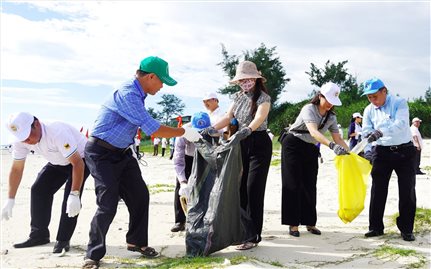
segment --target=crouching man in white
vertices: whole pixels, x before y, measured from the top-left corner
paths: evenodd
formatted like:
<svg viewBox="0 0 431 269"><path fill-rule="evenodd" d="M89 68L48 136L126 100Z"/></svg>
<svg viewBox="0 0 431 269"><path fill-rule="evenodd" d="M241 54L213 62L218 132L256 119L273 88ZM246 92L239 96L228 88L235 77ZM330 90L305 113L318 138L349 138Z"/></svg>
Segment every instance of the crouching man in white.
<svg viewBox="0 0 431 269"><path fill-rule="evenodd" d="M15 201L15 197L22 178L26 157L31 150L42 155L48 162L39 173L31 189L31 231L28 239L22 243L14 244L14 248L23 248L47 244L50 240L50 233L48 228L50 221L54 194L66 183L65 188L60 221L53 253L60 253L64 250L68 251L70 247L70 240L76 227L77 217L81 208L81 203L80 199L84 183L90 173L83 158L86 139L79 131L66 123L56 122L45 124L29 113L22 112L10 116L7 126L8 130L17 138L13 145L13 161L9 177L8 198L2 210L2 218L7 220L12 217L12 211Z"/></svg>

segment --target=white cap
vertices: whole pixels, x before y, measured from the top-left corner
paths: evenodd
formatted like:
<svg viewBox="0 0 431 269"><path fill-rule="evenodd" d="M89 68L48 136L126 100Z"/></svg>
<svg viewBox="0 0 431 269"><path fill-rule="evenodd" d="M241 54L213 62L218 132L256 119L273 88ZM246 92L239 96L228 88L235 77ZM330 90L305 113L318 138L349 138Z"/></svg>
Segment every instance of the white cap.
<svg viewBox="0 0 431 269"><path fill-rule="evenodd" d="M340 90L339 86L332 82L328 82L321 87L320 92L325 98L329 103L335 106L341 106L341 101L339 98Z"/></svg>
<svg viewBox="0 0 431 269"><path fill-rule="evenodd" d="M203 98L202 99L203 101L212 99L216 99L218 100L217 94L214 92L206 92Z"/></svg>
<svg viewBox="0 0 431 269"><path fill-rule="evenodd" d="M361 114L359 112L355 112L354 114L353 112L352 118L359 118L357 117L362 118L363 118Z"/></svg>
<svg viewBox="0 0 431 269"><path fill-rule="evenodd" d="M416 117L412 119L412 123L417 122L417 121L422 122L422 120L421 120L417 117Z"/></svg>
<svg viewBox="0 0 431 269"><path fill-rule="evenodd" d="M34 120L34 116L28 113L24 112L20 112L20 113L10 115L7 125L7 129L15 136L18 141L23 141L27 139L30 135L31 130L31 126Z"/></svg>

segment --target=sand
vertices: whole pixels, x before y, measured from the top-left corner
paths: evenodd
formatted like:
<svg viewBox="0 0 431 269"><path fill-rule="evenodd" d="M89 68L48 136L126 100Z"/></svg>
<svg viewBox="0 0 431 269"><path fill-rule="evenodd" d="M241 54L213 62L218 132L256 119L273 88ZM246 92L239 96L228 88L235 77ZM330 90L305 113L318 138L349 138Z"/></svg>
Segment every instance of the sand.
<svg viewBox="0 0 431 269"><path fill-rule="evenodd" d="M296 238L289 235L287 226L281 225L280 217L281 199L281 174L280 165L271 166L266 189L263 240L256 248L245 251L238 251L232 246L211 255L226 258L224 266L230 268L276 268L269 263L276 263L289 268L406 268L422 259L426 261L422 268L430 268L431 237L429 232L416 235L416 242L407 242L402 240L397 229L393 226L386 228L384 237L365 239L364 234L368 229L368 213L370 186L368 187L364 210L351 224L345 224L337 217L338 203L337 174L333 161L334 155L327 147L322 147L324 162L320 164L317 189L317 208L318 216L317 227L323 232L320 237L307 232L304 227L300 227L301 236ZM27 239L30 229L30 188L39 170L46 163L41 155L28 155L24 175L17 196L12 219L1 222L1 268L80 268L84 258L91 219L96 209L93 177L88 178L82 200L83 207L80 214L77 227L71 241L71 250L62 257L52 254L59 219L62 190L55 195L50 227L51 243L46 245L23 249L14 249L12 245ZM150 195L149 244L166 257L183 257L185 253L185 232L173 233L169 230L174 223L173 208L173 191L159 191ZM128 225L128 213L125 204L120 202L117 214L107 235L107 253L101 264L101 268L126 268L125 259L136 259L140 255L126 250L125 237ZM143 177L148 185L164 184L173 185L175 181L175 174L172 161L165 157L144 155L147 166L141 166ZM431 208L431 176L428 170L428 175L417 176L417 207ZM7 185L9 171L12 160L8 150L1 150L1 196L2 204L7 196ZM398 211L398 195L397 178L394 172L391 179L389 193L386 206L385 216L390 216ZM418 254L405 257L377 257L371 253L383 246L387 246L414 250ZM430 157L431 140L425 140L426 146L422 153L422 167L431 166ZM238 255L243 255L256 259L239 265L230 265L229 258ZM132 267L144 266L148 261L141 259L139 264L128 265ZM168 187L150 188L154 190L173 189ZM280 158L279 152L275 152L273 158ZM390 223L389 219L385 219L386 227Z"/></svg>

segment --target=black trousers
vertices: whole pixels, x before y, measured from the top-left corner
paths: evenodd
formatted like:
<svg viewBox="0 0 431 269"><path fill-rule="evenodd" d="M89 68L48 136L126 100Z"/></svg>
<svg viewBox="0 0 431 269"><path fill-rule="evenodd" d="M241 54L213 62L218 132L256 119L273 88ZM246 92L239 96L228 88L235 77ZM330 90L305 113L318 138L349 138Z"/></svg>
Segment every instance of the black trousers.
<svg viewBox="0 0 431 269"><path fill-rule="evenodd" d="M421 171L420 169L421 155L421 150L417 150L416 146L415 149L416 149L415 164L415 172L417 173Z"/></svg>
<svg viewBox="0 0 431 269"><path fill-rule="evenodd" d="M153 156L157 156L158 154L158 145L154 145L153 148L154 148L153 155Z"/></svg>
<svg viewBox="0 0 431 269"><path fill-rule="evenodd" d="M175 223L185 223L186 221L186 217L184 212L181 206L179 193L180 185L177 178L176 182L176 186L174 196L174 205ZM192 156L185 155L185 175L187 179L188 179L191 174L193 162L194 157Z"/></svg>
<svg viewBox="0 0 431 269"><path fill-rule="evenodd" d="M257 243L261 241L261 236L263 223L264 207L264 200L267 177L270 165L272 154L272 143L266 131L254 131L245 139L241 141L241 151L243 166L243 174L241 179L240 196L241 206L251 220L251 233L257 235L256 239L251 241Z"/></svg>
<svg viewBox="0 0 431 269"><path fill-rule="evenodd" d="M416 181L415 160L416 148L410 143L412 145L401 147L395 150L388 147L379 146L375 147L373 154L373 167L371 172L372 180L371 196L369 214L369 229L372 230L384 231L383 219L388 190L389 181L393 171L395 171L398 177L399 205L399 216L397 219L397 226L402 233L411 233L413 229L416 207L416 202L415 185Z"/></svg>
<svg viewBox="0 0 431 269"><path fill-rule="evenodd" d="M51 214L54 195L65 183L60 221L56 239L58 241L69 241L73 235L76 225L78 216L70 218L66 212L67 200L71 191L72 179L72 165L70 164L66 166L56 165L48 163L42 169L39 173L34 183L31 188L31 202L30 206L31 210L31 227L30 238L50 238L50 233L48 228L51 218ZM84 186L84 184L89 174L88 166L85 166L83 183L81 189L81 196Z"/></svg>
<svg viewBox="0 0 431 269"><path fill-rule="evenodd" d="M281 165L282 173L282 193L281 220L283 225L290 225L294 226L305 225L315 226L317 221L316 202L316 189L318 170L318 158L319 150L317 146L313 144L305 142L291 134L289 134L282 139Z"/></svg>
<svg viewBox="0 0 431 269"><path fill-rule="evenodd" d="M119 197L123 199L129 211L129 227L126 237L126 242L138 246L148 246L148 226L149 192L147 187L142 177L140 169L137 160L133 157L130 149L124 151L112 151L90 141L86 143L85 154L89 169L95 181L97 210L91 222L87 252L87 257L94 260L100 260L106 254L106 235L110 225L116 215Z"/></svg>
<svg viewBox="0 0 431 269"><path fill-rule="evenodd" d="M162 156L163 158L165 153L166 149L167 148L163 148L162 146Z"/></svg>

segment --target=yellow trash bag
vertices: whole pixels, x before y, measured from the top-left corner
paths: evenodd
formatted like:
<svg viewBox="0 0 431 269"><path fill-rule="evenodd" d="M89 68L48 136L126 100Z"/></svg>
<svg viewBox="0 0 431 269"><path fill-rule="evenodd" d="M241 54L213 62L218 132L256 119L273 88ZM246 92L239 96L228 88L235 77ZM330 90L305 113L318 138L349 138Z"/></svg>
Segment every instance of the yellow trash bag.
<svg viewBox="0 0 431 269"><path fill-rule="evenodd" d="M335 157L335 165L338 172L339 202L339 209L337 213L341 220L345 223L351 222L361 213L364 208L364 202L366 194L367 182L372 167L369 161L351 152L349 155L341 155Z"/></svg>

